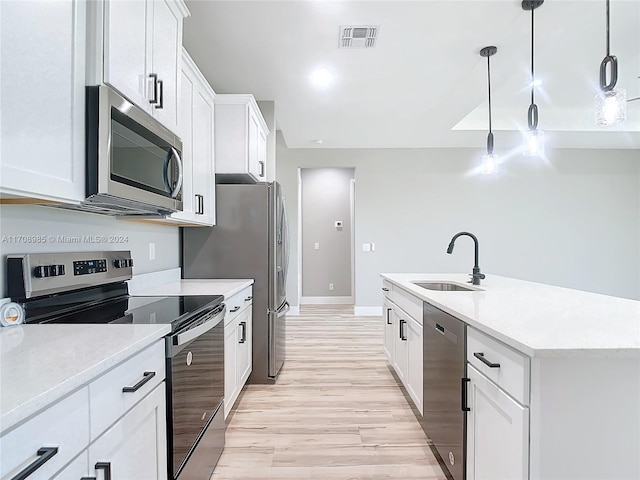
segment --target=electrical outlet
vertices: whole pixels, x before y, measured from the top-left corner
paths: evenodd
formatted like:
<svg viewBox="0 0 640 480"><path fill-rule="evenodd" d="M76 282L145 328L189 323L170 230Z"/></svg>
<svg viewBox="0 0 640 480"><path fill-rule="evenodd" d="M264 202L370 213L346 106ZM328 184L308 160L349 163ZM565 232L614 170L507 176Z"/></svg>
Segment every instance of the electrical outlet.
<svg viewBox="0 0 640 480"><path fill-rule="evenodd" d="M367 243L363 243L362 246L362 251L367 252L371 251L371 244Z"/></svg>
<svg viewBox="0 0 640 480"><path fill-rule="evenodd" d="M375 243L371 243L371 251L375 251Z"/></svg>
<svg viewBox="0 0 640 480"><path fill-rule="evenodd" d="M149 260L155 260L156 256L156 244L152 242L153 243L149 243Z"/></svg>
<svg viewBox="0 0 640 480"><path fill-rule="evenodd" d="M314 242L314 248L315 250L319 250L320 249L320 245L317 241L315 244Z"/></svg>
<svg viewBox="0 0 640 480"><path fill-rule="evenodd" d="M334 289L334 285L333 283L329 283L329 291L333 291Z"/></svg>

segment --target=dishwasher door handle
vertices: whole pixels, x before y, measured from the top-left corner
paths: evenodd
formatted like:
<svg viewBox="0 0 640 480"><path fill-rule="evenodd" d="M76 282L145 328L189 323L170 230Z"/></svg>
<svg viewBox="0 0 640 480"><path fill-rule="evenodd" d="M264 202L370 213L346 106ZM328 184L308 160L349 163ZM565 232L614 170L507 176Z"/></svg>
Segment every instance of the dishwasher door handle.
<svg viewBox="0 0 640 480"><path fill-rule="evenodd" d="M461 411L465 412L471 410L468 406L468 399L467 386L466 384L470 382L470 378L463 377L462 379L461 377Z"/></svg>

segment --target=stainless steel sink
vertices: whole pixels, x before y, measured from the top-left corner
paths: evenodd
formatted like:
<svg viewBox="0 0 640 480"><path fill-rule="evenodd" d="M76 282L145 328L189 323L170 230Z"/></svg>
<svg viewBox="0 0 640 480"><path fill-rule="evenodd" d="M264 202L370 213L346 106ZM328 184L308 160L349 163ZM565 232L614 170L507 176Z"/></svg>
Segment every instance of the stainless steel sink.
<svg viewBox="0 0 640 480"><path fill-rule="evenodd" d="M458 284L443 282L411 282L418 286L427 289L431 290L444 291L476 291L476 289L463 286Z"/></svg>

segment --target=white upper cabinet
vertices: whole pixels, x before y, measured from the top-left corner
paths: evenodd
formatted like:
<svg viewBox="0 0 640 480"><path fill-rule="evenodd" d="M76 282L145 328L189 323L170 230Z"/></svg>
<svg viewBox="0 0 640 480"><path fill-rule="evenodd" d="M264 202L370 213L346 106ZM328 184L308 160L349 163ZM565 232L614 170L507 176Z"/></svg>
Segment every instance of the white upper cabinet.
<svg viewBox="0 0 640 480"><path fill-rule="evenodd" d="M95 43L92 53L95 57L89 66L93 82L109 84L138 106L154 116L165 126L172 131L176 131L178 120L178 102L180 83L180 70L182 50L182 21L189 13L182 0L106 0L102 2L93 2L91 9L96 34Z"/></svg>
<svg viewBox="0 0 640 480"><path fill-rule="evenodd" d="M214 140L214 92L187 52L183 50L181 73L182 74L178 110L178 123L177 134L183 139L183 150L182 155L184 176L183 189L183 211L175 213L163 220L185 226L192 225L213 226L215 222Z"/></svg>
<svg viewBox="0 0 640 480"><path fill-rule="evenodd" d="M44 1L0 1L0 41L2 48L0 72L0 194L2 198L25 197L75 203L85 199L85 158L84 147L85 89L86 2L69 0Z"/></svg>
<svg viewBox="0 0 640 480"><path fill-rule="evenodd" d="M216 96L215 123L215 138L216 174L236 179L242 182L259 181L266 181L266 140L269 133L268 128L253 96L249 94L225 94Z"/></svg>

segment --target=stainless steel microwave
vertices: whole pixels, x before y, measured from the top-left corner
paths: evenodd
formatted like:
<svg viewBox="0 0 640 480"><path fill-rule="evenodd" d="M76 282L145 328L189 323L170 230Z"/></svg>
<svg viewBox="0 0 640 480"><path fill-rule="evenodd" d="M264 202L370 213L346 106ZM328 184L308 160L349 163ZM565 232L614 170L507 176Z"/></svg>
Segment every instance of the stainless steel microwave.
<svg viewBox="0 0 640 480"><path fill-rule="evenodd" d="M87 86L86 94L86 199L82 204L81 209L112 215L143 216L160 216L183 210L182 185L183 175L181 155L182 141L149 114L136 106L108 86Z"/></svg>

